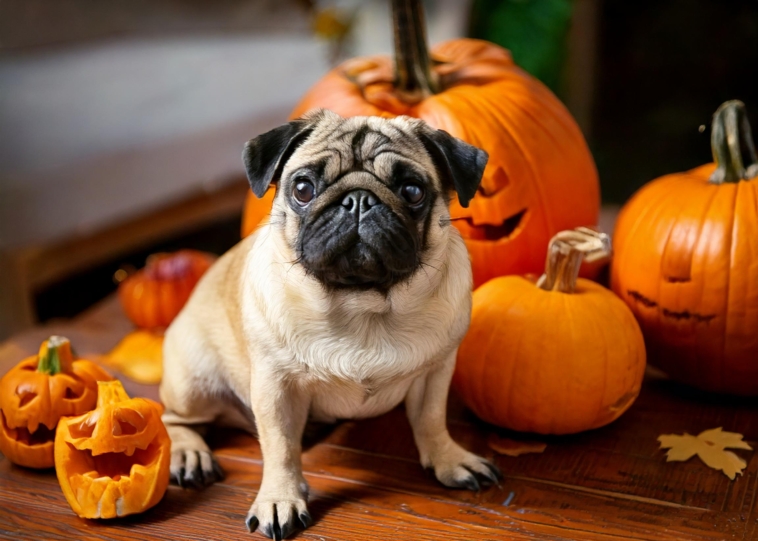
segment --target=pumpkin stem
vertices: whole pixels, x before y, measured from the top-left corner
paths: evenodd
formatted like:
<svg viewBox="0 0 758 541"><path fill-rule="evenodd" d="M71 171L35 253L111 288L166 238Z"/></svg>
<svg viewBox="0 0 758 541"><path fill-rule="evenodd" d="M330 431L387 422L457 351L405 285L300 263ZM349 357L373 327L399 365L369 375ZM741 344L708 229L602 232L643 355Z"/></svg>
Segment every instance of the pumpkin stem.
<svg viewBox="0 0 758 541"><path fill-rule="evenodd" d="M66 373L71 372L73 360L73 355L70 342L67 338L59 336L52 336L42 343L38 355L38 360L37 371L50 375L54 375L62 372Z"/></svg>
<svg viewBox="0 0 758 541"><path fill-rule="evenodd" d="M110 381L98 381L98 389L97 408L101 408L107 405L126 401L130 399L123 386L119 380L114 380Z"/></svg>
<svg viewBox="0 0 758 541"><path fill-rule="evenodd" d="M713 116L711 136L711 144L713 156L717 167L709 179L711 183L718 184L748 180L758 176L758 158L744 104L738 100L731 100L722 104ZM751 161L746 167L743 161L743 156Z"/></svg>
<svg viewBox="0 0 758 541"><path fill-rule="evenodd" d="M546 266L546 271L537 282L537 286L548 291L557 291L565 293L574 293L581 263L585 260L589 262L597 261L609 257L611 253L611 243L609 235L584 227L580 227L572 230L561 231L552 238L549 244Z"/></svg>
<svg viewBox="0 0 758 541"><path fill-rule="evenodd" d="M415 103L437 92L438 85L430 66L431 62L427 44L423 11L423 7L420 0L392 0L392 4L395 50L395 87L403 96L403 101L410 103Z"/></svg>

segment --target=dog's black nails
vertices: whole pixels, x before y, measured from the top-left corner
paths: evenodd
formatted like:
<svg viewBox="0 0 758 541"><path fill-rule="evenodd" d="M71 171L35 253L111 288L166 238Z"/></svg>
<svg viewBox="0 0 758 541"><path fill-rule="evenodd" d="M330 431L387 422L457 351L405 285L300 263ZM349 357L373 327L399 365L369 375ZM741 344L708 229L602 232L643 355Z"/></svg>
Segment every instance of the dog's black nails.
<svg viewBox="0 0 758 541"><path fill-rule="evenodd" d="M179 487L184 489L185 487L184 482L185 468L181 467L177 476L176 480Z"/></svg>
<svg viewBox="0 0 758 541"><path fill-rule="evenodd" d="M225 473L221 467L216 460L212 461L213 468L213 472L214 472L216 476L216 480L219 481L223 480L225 477Z"/></svg>
<svg viewBox="0 0 758 541"><path fill-rule="evenodd" d="M262 532L265 536L269 538L273 538L272 525L270 524L266 524L266 526L262 528Z"/></svg>
<svg viewBox="0 0 758 541"><path fill-rule="evenodd" d="M499 468L492 463L486 460L483 460L484 465L493 473L495 477L498 482L503 480L504 478L502 473Z"/></svg>
<svg viewBox="0 0 758 541"><path fill-rule="evenodd" d="M309 527L312 523L312 518L309 512L308 511L304 511L299 515L299 519L302 525L303 529L305 529Z"/></svg>
<svg viewBox="0 0 758 541"><path fill-rule="evenodd" d="M281 528L279 524L278 514L276 506L274 506L273 527L273 539L276 541L282 541L282 535Z"/></svg>
<svg viewBox="0 0 758 541"><path fill-rule="evenodd" d="M286 539L294 530L294 525L290 522L286 522L281 525L280 532L282 539Z"/></svg>
<svg viewBox="0 0 758 541"><path fill-rule="evenodd" d="M462 482L465 487L466 488L473 491L478 492L480 491L480 485L475 476L469 469L469 476Z"/></svg>
<svg viewBox="0 0 758 541"><path fill-rule="evenodd" d="M246 519L245 523L249 532L252 533L258 528L259 523L258 519L255 515L251 515L246 518Z"/></svg>

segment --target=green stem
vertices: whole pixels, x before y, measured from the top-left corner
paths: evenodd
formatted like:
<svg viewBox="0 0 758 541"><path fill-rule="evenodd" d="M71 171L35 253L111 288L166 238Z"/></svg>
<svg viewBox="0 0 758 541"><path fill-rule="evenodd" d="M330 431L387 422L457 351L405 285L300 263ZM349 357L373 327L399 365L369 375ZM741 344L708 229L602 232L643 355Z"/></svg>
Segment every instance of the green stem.
<svg viewBox="0 0 758 541"><path fill-rule="evenodd" d="M38 356L37 372L53 375L63 372L70 372L73 359L70 342L67 338L59 336L52 336L41 344Z"/></svg>
<svg viewBox="0 0 758 541"><path fill-rule="evenodd" d="M419 101L425 97L436 93L438 85L433 76L427 43L423 11L423 7L420 0L392 0L392 8L394 27L395 55L395 87L410 101Z"/></svg>
<svg viewBox="0 0 758 541"><path fill-rule="evenodd" d="M713 116L711 139L712 153L717 167L710 179L710 183L719 184L727 182L738 182L742 180L750 180L758 175L758 161L750 127L744 104L737 100L730 100L721 105ZM751 162L746 166L743 162L743 156Z"/></svg>

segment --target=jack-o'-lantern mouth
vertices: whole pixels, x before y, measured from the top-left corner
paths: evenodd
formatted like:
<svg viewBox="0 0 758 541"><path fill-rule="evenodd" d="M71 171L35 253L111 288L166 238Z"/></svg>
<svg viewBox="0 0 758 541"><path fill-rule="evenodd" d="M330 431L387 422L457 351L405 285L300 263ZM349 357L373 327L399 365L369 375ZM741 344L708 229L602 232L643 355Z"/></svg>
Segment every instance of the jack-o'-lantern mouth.
<svg viewBox="0 0 758 541"><path fill-rule="evenodd" d="M14 441L29 447L40 446L52 444L55 438L55 428L50 429L41 423L33 433L26 427L22 427L10 428L7 423L4 413L0 410L0 417L2 417L2 429L7 439Z"/></svg>
<svg viewBox="0 0 758 541"><path fill-rule="evenodd" d="M504 219L501 223L496 225L488 224L475 224L472 217L458 218L465 223L465 231L463 235L467 240L496 241L511 237L521 226L528 209L523 209L515 214Z"/></svg>
<svg viewBox="0 0 758 541"><path fill-rule="evenodd" d="M78 449L69 442L65 442L69 449L65 465L58 473L59 478L64 471L73 495L82 507L97 505L97 511L91 518L122 516L130 513L127 503L134 493L139 493L140 487L153 485L158 470L162 452L160 444L154 441L144 449L130 447L128 452L106 452L94 455L90 449Z"/></svg>
<svg viewBox="0 0 758 541"><path fill-rule="evenodd" d="M71 452L71 458L68 472L73 487L87 482L88 478L91 482L95 480L107 479L116 482L126 479L133 481L146 476L147 472L158 461L160 454L160 447L154 443L150 444L146 449L132 448L130 452L107 452L96 455L89 449L77 449L72 444L67 442Z"/></svg>

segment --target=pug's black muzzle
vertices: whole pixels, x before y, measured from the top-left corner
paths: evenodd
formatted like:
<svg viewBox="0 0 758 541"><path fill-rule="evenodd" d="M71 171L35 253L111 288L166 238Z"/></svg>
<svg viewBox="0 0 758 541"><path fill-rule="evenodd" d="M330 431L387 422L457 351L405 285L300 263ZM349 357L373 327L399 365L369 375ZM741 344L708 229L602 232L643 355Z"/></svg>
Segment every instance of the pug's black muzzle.
<svg viewBox="0 0 758 541"><path fill-rule="evenodd" d="M419 239L415 224L396 214L373 193L363 189L357 189L342 194L331 204L314 216L306 216L302 224L300 234L300 260L305 269L328 287L349 287L387 289L411 275L419 264L418 251Z"/></svg>

